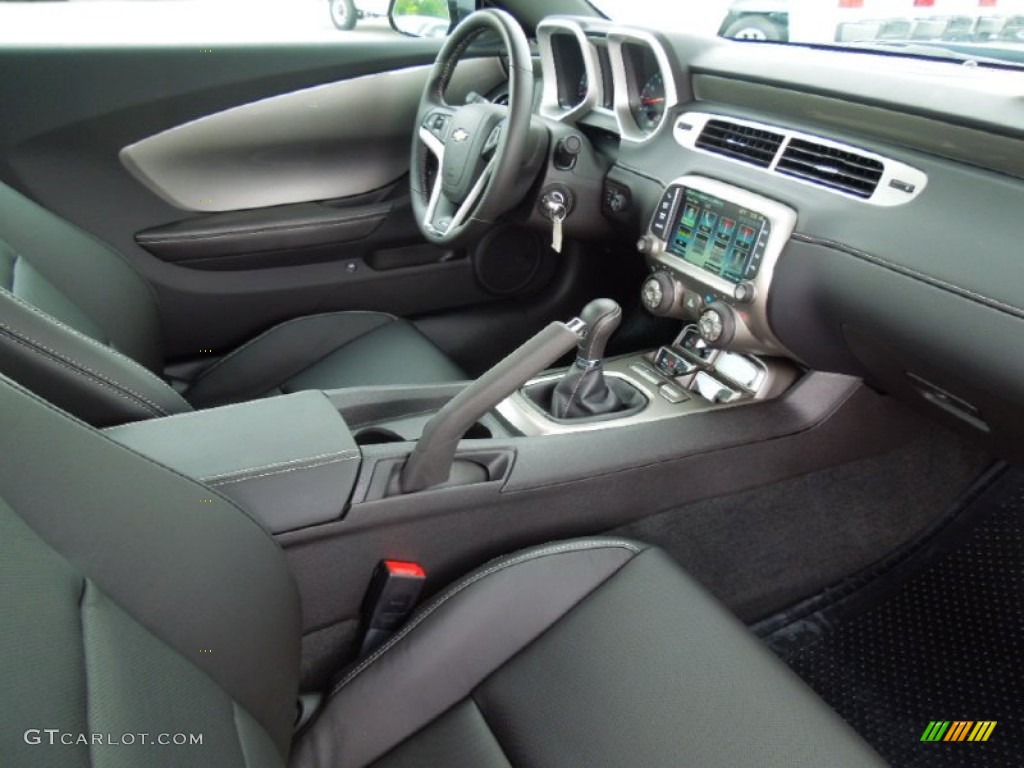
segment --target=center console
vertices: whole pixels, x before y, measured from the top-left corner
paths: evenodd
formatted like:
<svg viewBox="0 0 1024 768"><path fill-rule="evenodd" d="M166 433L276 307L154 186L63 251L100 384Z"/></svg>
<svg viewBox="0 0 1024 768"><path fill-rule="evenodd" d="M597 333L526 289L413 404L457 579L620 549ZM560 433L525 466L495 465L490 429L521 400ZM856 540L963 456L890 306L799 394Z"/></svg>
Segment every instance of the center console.
<svg viewBox="0 0 1024 768"><path fill-rule="evenodd" d="M705 343L739 352L793 356L773 334L766 315L776 263L796 224L796 211L776 201L713 179L692 175L676 179L665 189L646 232L637 245L653 271L641 289L644 306L653 314L695 321Z"/></svg>
<svg viewBox="0 0 1024 768"><path fill-rule="evenodd" d="M696 325L688 325L671 344L650 352L613 358L603 362L606 377L629 385L642 395L643 407L612 417L568 420L555 418L531 396L532 390L557 383L565 375L560 371L547 373L535 379L496 407L496 413L515 431L527 437L590 432L636 425L710 411L747 402L774 398L786 391L798 378L799 370L788 361L776 358L762 358L709 347Z"/></svg>
<svg viewBox="0 0 1024 768"><path fill-rule="evenodd" d="M638 392L638 407L590 418L560 418L533 394L572 380L571 372L553 372L533 380L498 406L496 411L515 431L528 436L586 432L646 423L776 397L793 384L799 371L787 358L793 357L770 330L767 309L776 263L796 224L796 211L776 201L713 179L689 174L666 186L638 247L652 270L641 289L642 304L653 314L688 321L673 343L649 352L602 361L584 360L585 365L600 365L609 384Z"/></svg>

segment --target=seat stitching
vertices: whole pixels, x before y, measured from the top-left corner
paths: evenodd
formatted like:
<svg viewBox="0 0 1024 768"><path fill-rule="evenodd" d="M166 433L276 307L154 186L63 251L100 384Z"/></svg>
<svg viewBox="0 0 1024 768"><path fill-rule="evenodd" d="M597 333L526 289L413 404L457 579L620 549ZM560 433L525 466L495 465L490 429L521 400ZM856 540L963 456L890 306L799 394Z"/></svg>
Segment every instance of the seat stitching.
<svg viewBox="0 0 1024 768"><path fill-rule="evenodd" d="M202 482L218 487L272 476L277 476L293 472L313 469L356 460L362 457L358 451L354 453L347 451L345 455L339 454L331 458L318 461L304 460L300 463L290 462L291 466L272 466L256 474L249 474L260 470L254 469L247 469L216 476L202 478Z"/></svg>
<svg viewBox="0 0 1024 768"><path fill-rule="evenodd" d="M358 314L363 315L378 315L390 318L392 322L400 319L396 316L390 313L370 311L344 311L305 316L278 323L221 358L208 368L201 372L197 378L190 385L191 390L216 370L254 344L282 329L293 324L305 321L313 317L321 317L327 315Z"/></svg>
<svg viewBox="0 0 1024 768"><path fill-rule="evenodd" d="M92 700L92 683L89 673L89 649L86 637L86 632L84 612L84 604L91 580L83 574L79 573L82 581L78 602L79 635L82 643L82 657L83 685L85 697L85 720L88 732L92 731L91 727L93 718L90 704ZM90 738L89 751L91 765L95 764L95 756L92 747L93 745Z"/></svg>
<svg viewBox="0 0 1024 768"><path fill-rule="evenodd" d="M132 395L152 408L159 413L169 413L164 408L126 386L88 367L72 358L54 350L41 343L24 333L19 331L4 323L0 322L0 328L6 331L9 335L19 338L59 359L84 371ZM161 382L166 386L166 382Z"/></svg>
<svg viewBox="0 0 1024 768"><path fill-rule="evenodd" d="M62 226L67 226L70 230L87 239L107 253L117 258L140 282L151 298L153 307L157 308L159 304L159 296L151 283L145 279L133 263L124 254L89 231L83 228L51 211L13 188L7 187L16 197L20 197L22 202L26 202L38 211L55 220Z"/></svg>
<svg viewBox="0 0 1024 768"><path fill-rule="evenodd" d="M566 419L568 418L570 409L577 396L578 392L581 387L583 382L589 374L589 371L584 371L580 376L575 385L564 407L562 416L561 418Z"/></svg>
<svg viewBox="0 0 1024 768"><path fill-rule="evenodd" d="M594 328L589 335L585 347L585 356L587 360L593 359L593 345L595 340L598 336L597 331L610 323L614 320L621 318L622 314L621 307L617 307L615 311L599 319Z"/></svg>
<svg viewBox="0 0 1024 768"><path fill-rule="evenodd" d="M482 27L470 33L452 52L451 57L447 63L438 80L435 93L438 103L444 104L444 92L449 85L455 67L459 62L459 60L471 44L488 29Z"/></svg>
<svg viewBox="0 0 1024 768"><path fill-rule="evenodd" d="M636 553L642 551L640 547L629 542L618 540L597 540L558 545L500 560L489 567L470 575L463 581L448 590L422 610L407 624L358 666L350 672L330 691L329 698L335 695L438 609L465 589L486 577L503 570L538 558L567 552L606 548L624 548Z"/></svg>
<svg viewBox="0 0 1024 768"><path fill-rule="evenodd" d="M491 736L495 744L509 766L514 765L504 745L499 738L497 731L488 718L487 714L481 704L476 698L473 691L470 691L467 698L472 704L476 710Z"/></svg>
<svg viewBox="0 0 1024 768"><path fill-rule="evenodd" d="M140 405L159 415L166 415L166 412L130 390L123 388L115 382L107 380L89 369L79 365L72 360L66 360L56 353L26 337L24 338L0 322L0 332L16 343L38 354L48 358L54 363L74 373L87 378L94 383L111 390L112 392L135 405Z"/></svg>
<svg viewBox="0 0 1024 768"><path fill-rule="evenodd" d="M935 287L1018 317L1024 318L1024 309L948 281L928 273L892 261L849 245L841 241L794 232L793 239L809 244L833 248L846 254L891 270L903 275L918 279Z"/></svg>
<svg viewBox="0 0 1024 768"><path fill-rule="evenodd" d="M76 337L120 359L150 378L169 390L171 394L179 399L181 404L190 407L187 401L182 397L161 378L137 361L120 352L112 346L100 342L70 326L7 290L0 288L1 291L18 304L41 317L41 318Z"/></svg>
<svg viewBox="0 0 1024 768"><path fill-rule="evenodd" d="M214 475L203 476L204 481L221 479L249 472L255 472L274 469L332 458L356 458L362 456L358 449L345 449L340 451L328 452L320 454L275 462L268 464L242 468Z"/></svg>

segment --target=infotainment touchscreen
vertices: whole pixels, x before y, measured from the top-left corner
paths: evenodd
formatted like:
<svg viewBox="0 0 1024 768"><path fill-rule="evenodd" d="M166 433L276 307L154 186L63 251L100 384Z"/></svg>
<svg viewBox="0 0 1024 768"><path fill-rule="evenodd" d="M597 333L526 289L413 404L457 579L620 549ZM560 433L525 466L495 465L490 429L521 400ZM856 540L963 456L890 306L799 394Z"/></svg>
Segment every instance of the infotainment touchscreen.
<svg viewBox="0 0 1024 768"><path fill-rule="evenodd" d="M765 216L714 196L686 188L673 226L668 232L666 250L694 265L734 283L754 278L760 266L761 251L761 236L769 225Z"/></svg>

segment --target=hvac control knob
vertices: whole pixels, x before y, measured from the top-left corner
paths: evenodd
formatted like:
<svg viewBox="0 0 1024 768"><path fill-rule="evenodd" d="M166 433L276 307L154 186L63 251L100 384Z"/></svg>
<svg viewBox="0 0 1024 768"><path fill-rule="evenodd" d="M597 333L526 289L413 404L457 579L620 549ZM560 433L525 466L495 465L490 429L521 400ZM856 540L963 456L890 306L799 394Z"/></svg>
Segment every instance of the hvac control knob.
<svg viewBox="0 0 1024 768"><path fill-rule="evenodd" d="M731 308L721 302L715 302L708 306L701 315L698 321L698 328L702 339L710 346L721 348L728 346L735 336L735 319Z"/></svg>
<svg viewBox="0 0 1024 768"><path fill-rule="evenodd" d="M677 303L680 290L675 280L667 272L659 271L648 277L642 285L641 298L644 307L653 314L657 316L668 316Z"/></svg>
<svg viewBox="0 0 1024 768"><path fill-rule="evenodd" d="M746 304L753 302L757 295L755 285L750 282L741 282L734 287L733 298L738 302Z"/></svg>

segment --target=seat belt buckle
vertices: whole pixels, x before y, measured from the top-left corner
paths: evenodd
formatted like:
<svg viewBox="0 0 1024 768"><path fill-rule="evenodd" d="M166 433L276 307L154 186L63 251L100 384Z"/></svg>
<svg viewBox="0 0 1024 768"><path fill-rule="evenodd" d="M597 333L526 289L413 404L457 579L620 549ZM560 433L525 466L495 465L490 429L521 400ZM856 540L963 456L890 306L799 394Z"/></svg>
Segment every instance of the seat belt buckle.
<svg viewBox="0 0 1024 768"><path fill-rule="evenodd" d="M366 629L360 650L360 657L370 653L388 639L406 620L416 605L426 579L426 573L419 564L405 561L385 560L379 563L375 570L362 607L363 622Z"/></svg>

